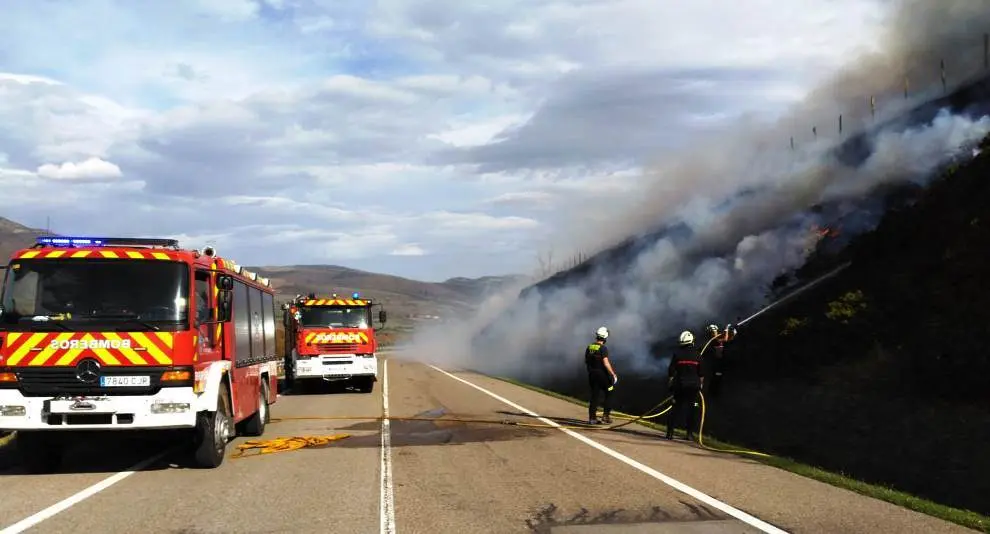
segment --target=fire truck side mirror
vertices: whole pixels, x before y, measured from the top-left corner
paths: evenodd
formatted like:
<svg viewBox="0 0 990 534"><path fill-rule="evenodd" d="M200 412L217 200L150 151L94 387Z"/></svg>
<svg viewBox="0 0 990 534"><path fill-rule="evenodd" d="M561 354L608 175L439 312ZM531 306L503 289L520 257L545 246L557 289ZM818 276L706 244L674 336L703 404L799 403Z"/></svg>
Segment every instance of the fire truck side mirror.
<svg viewBox="0 0 990 534"><path fill-rule="evenodd" d="M229 321L231 317L231 307L232 293L226 290L222 290L219 295L219 302L217 303L218 321L223 322Z"/></svg>
<svg viewBox="0 0 990 534"><path fill-rule="evenodd" d="M228 275L220 275L217 279L216 284L218 289L222 291L229 291L233 289L233 278Z"/></svg>
<svg viewBox="0 0 990 534"><path fill-rule="evenodd" d="M386 323L387 319L387 315L385 310L383 309L379 311L379 322L383 324Z"/></svg>

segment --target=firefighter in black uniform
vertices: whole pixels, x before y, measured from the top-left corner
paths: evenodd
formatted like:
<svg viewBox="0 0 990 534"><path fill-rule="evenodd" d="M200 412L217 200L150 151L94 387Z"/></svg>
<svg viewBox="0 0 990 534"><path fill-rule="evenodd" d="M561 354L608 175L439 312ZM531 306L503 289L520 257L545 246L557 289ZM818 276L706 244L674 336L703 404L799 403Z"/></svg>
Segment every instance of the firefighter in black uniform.
<svg viewBox="0 0 990 534"><path fill-rule="evenodd" d="M589 405L589 424L610 424L611 398L611 392L617 378L610 361L608 350L605 344L609 333L606 327L602 326L596 332L596 340L587 346L585 353L585 363L588 374L590 390ZM599 394L603 395L603 416L602 420L597 419L597 407Z"/></svg>
<svg viewBox="0 0 990 534"><path fill-rule="evenodd" d="M680 344L675 350L668 367L668 377L670 388L673 398L673 405L667 420L666 439L672 439L675 426L686 417L685 428L688 440L693 440L694 427L696 420L696 411L699 392L703 386L704 380L701 368L701 356L694 344L694 335L689 331L685 331L680 334L679 340Z"/></svg>
<svg viewBox="0 0 990 534"><path fill-rule="evenodd" d="M710 369L711 367L712 375L709 385L710 394L713 398L718 396L723 375L724 367L724 351L726 344L734 338L738 331L731 324L726 326L722 333L716 325L712 324L707 327L708 333L712 339L710 343L711 345L703 356L705 360L711 362Z"/></svg>

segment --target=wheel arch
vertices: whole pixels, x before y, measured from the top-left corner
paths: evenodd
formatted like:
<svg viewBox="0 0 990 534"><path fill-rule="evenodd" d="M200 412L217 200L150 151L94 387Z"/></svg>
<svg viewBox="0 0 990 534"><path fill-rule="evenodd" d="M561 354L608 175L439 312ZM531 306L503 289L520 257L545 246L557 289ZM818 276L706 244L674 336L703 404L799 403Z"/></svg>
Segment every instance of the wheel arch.
<svg viewBox="0 0 990 534"><path fill-rule="evenodd" d="M200 412L205 411L209 412L216 411L221 393L226 393L232 414L236 412L235 399L230 382L231 363L227 361L210 362L206 368L197 371L196 383L202 383L202 392L198 394L195 406L195 411Z"/></svg>

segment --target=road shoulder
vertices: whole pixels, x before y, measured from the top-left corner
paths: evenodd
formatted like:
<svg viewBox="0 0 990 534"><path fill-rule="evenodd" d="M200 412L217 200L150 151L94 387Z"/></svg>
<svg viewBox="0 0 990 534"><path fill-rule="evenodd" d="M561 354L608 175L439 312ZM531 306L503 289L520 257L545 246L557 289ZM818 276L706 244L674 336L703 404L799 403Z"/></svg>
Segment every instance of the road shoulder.
<svg viewBox="0 0 990 534"><path fill-rule="evenodd" d="M582 433L654 467L704 491L710 488L712 497L722 497L744 509L775 524L791 525L800 524L817 531L839 529L844 531L885 530L895 528L900 532L966 532L963 526L980 530L979 515L962 511L954 517L963 521L929 515L876 497L814 479L800 472L783 468L775 458L744 458L733 454L708 451L682 441L669 443L661 439L662 426L637 424L625 427L638 433L615 431L586 431ZM540 414L584 418L587 403L532 386L474 372L456 371L457 375L507 397ZM760 487L784 488L793 495L803 495L786 503L774 498L776 492L759 491Z"/></svg>

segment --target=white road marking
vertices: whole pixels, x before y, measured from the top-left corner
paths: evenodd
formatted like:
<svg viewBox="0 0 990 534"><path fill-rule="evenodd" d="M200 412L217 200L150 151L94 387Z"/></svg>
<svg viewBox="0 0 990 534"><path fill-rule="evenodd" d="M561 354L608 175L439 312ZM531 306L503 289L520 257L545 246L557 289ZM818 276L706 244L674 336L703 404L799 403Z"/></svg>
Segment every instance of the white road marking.
<svg viewBox="0 0 990 534"><path fill-rule="evenodd" d="M37 513L1 530L0 534L18 534L64 511L90 497L108 488L152 464L173 450L168 449L134 465L127 470L118 473L82 490L75 494Z"/></svg>
<svg viewBox="0 0 990 534"><path fill-rule="evenodd" d="M395 523L390 436L388 396L387 360L383 359L382 380L382 398L383 414L381 434L381 484L380 507L380 527L382 533L394 534L396 530Z"/></svg>
<svg viewBox="0 0 990 534"><path fill-rule="evenodd" d="M542 422L558 429L572 437L649 475L681 492L685 493L748 524L769 534L787 534L787 532L733 507L681 482L574 431L563 427L557 423L473 383L452 374L435 366L429 365L435 370L476 389L505 404L536 418Z"/></svg>

